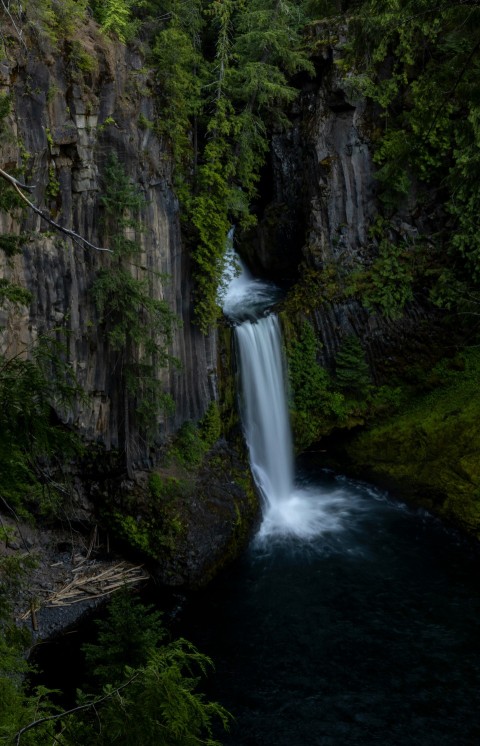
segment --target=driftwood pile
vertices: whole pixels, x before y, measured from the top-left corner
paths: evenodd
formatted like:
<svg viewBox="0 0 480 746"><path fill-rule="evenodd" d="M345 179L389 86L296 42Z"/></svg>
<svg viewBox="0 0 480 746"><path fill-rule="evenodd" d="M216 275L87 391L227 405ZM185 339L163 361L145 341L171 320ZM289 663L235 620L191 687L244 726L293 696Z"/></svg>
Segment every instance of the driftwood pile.
<svg viewBox="0 0 480 746"><path fill-rule="evenodd" d="M63 587L49 596L45 601L44 606L66 606L93 598L99 598L110 594L126 585L148 579L148 574L144 571L142 566L133 566L126 562L121 562L106 567L103 563L98 570L95 566L79 567L72 570L73 579Z"/></svg>
<svg viewBox="0 0 480 746"><path fill-rule="evenodd" d="M137 583L148 580L149 576L141 565L133 565L124 561L107 564L101 562L84 560L81 565L71 570L70 580L61 587L51 591L47 598L32 600L30 607L20 618L25 621L30 615L33 629L37 631L37 613L41 607L48 608L69 606L74 604L107 596L126 585Z"/></svg>

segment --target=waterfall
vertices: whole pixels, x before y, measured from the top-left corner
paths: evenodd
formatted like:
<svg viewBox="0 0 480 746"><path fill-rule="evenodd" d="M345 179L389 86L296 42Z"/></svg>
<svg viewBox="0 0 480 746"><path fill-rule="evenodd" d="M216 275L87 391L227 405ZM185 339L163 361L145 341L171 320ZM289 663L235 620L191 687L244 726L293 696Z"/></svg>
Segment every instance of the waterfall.
<svg viewBox="0 0 480 746"><path fill-rule="evenodd" d="M281 537L292 537L307 540L342 529L345 516L348 512L346 493L341 488L321 495L316 487L295 486L292 439L288 414L281 332L278 316L268 311L278 298L280 290L273 284L253 278L235 255L231 246L227 253L228 264L222 302L225 315L233 322L240 383L239 392L240 410L253 476L263 500L263 519L257 539L262 540Z"/></svg>
<svg viewBox="0 0 480 746"><path fill-rule="evenodd" d="M272 314L253 323L248 320L237 326L235 330L241 385L241 411L247 445L249 449L252 471L257 484L268 507L272 508L279 502L287 501L293 490L293 450L285 392L284 368L282 356L281 335L278 318Z"/></svg>

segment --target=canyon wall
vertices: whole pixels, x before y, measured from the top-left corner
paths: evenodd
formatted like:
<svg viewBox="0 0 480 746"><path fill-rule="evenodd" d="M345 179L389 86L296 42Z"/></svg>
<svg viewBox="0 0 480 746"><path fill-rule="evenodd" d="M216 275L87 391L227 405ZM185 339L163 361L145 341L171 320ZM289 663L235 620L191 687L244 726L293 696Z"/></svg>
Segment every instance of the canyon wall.
<svg viewBox="0 0 480 746"><path fill-rule="evenodd" d="M81 48L71 41L69 49L55 50L48 41L39 37L29 50L18 44L0 66L0 93L11 98L11 112L4 121L0 153L0 167L11 173L22 167L20 180L31 187L30 200L64 227L72 229L95 245L99 245L102 216L101 194L105 193L105 163L114 152L131 180L139 188L145 201L139 218L143 229L133 237L142 245L132 273L138 277L147 268L152 297L166 300L179 321L169 353L180 361L180 367L170 366L158 372L165 391L175 399L175 413L163 416L157 423L158 441L186 420L199 420L216 394L216 336L204 337L192 323L191 280L189 257L181 241L178 203L172 187L171 158L166 146L155 134L153 124L157 116L153 96L154 82L140 53L102 36L92 21L82 32ZM12 215L0 214L0 232L23 235L20 254L8 259L0 252L0 275L32 292L30 307L2 309L0 323L6 330L3 351L9 355L22 354L42 335L52 335L66 346L66 357L87 397L72 410L60 416L90 440L98 440L108 448L122 446L122 406L114 355L92 299L91 288L97 272L107 263L106 254L68 239L27 208ZM148 449L134 433L137 466L148 460Z"/></svg>
<svg viewBox="0 0 480 746"><path fill-rule="evenodd" d="M375 125L375 112L368 108L365 99L356 97L348 90L343 75L336 64L341 55L340 48L326 44L320 47L315 61L317 73L316 80L299 81L301 94L291 113L292 129L273 135L268 175L264 181L265 193L259 211L259 223L254 235L249 235L241 250L257 272L273 277L289 286L297 283L306 310L313 322L321 345L320 361L330 368L343 338L352 334L361 338L375 383L383 381L397 368L401 368L413 357L428 358L432 339L443 333L436 326L437 311L419 294L407 303L399 318L388 318L380 312L366 308L358 294L347 290L352 275L369 267L378 255L378 238L373 237L370 230L380 212L371 143ZM392 241L411 246L424 226L425 216L411 215L406 204L391 220L389 228Z"/></svg>

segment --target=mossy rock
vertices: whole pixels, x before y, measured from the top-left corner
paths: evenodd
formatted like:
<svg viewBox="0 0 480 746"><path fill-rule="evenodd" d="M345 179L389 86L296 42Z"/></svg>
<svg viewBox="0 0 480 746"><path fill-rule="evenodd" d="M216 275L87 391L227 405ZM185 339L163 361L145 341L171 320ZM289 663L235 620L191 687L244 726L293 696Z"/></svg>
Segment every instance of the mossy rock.
<svg viewBox="0 0 480 746"><path fill-rule="evenodd" d="M222 440L218 441L205 457L199 467L192 470L177 462L149 473L137 474L135 487L121 497L116 506L106 511L105 518L113 534L143 557L154 574L163 584L176 587L195 588L203 586L220 570L238 555L245 546L259 517L259 504L242 441L238 438L238 446L233 446Z"/></svg>
<svg viewBox="0 0 480 746"><path fill-rule="evenodd" d="M410 501L426 507L470 533L480 538L480 394L478 387L480 368L480 353L472 350L467 356L467 365L465 371L460 370L450 374L442 387L416 400L402 413L381 425L374 426L356 436L346 448L349 457L356 473L367 474L372 478L400 489Z"/></svg>

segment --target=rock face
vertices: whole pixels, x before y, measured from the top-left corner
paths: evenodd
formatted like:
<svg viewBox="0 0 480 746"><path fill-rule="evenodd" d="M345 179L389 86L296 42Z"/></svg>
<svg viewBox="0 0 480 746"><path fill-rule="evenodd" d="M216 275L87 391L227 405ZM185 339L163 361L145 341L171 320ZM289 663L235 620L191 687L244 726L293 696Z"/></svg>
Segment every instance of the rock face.
<svg viewBox="0 0 480 746"><path fill-rule="evenodd" d="M138 53L105 39L91 22L82 39L83 57L76 56L74 47L59 54L48 47L27 52L20 49L0 67L0 91L11 98L11 112L5 121L0 146L0 167L10 172L20 166L25 168L21 180L32 186L31 200L62 225L75 231L97 246L102 217L100 197L105 190L104 169L110 153L115 152L128 175L146 197L141 219L143 231L134 237L142 244L137 264L148 268L152 297L166 300L180 322L169 352L180 360L181 367L159 371L164 390L175 400L175 412L157 423L159 438L177 428L184 420L200 418L216 394L216 345L214 336L203 337L192 323L191 280L188 256L181 243L178 205L171 185L171 162L164 146L151 128L155 117L151 80ZM38 216L26 209L15 219L4 213L0 214L0 232L25 234L21 254L9 259L0 255L0 275L31 290L31 307L1 312L0 325L6 327L2 351L14 355L28 348L40 335L51 334L66 345L66 354L87 397L63 417L89 439L99 441L109 448L122 446L122 411L113 355L95 309L90 289L97 273L105 264L105 254L75 243L56 232ZM133 432L136 443L135 459L144 466L149 453Z"/></svg>
<svg viewBox="0 0 480 746"><path fill-rule="evenodd" d="M367 109L365 100L350 97L334 61L339 53L326 45L316 60L317 80L305 83L292 115L293 127L287 132L275 135L272 141L270 171L266 180L270 183L270 196L260 207L259 225L255 237L249 237L241 249L248 261L257 272L304 287L305 277L313 271L320 285L317 299L311 299L309 312L321 344L321 362L330 366L344 336L354 334L360 337L375 380L382 380L393 366L402 364L413 355L428 354L429 343L422 328L422 321L428 317L430 324L434 313L424 302L412 301L407 305L401 318L393 321L366 310L357 297L344 295L345 281L352 272L369 266L378 254L378 242L369 236L369 230L378 214L375 175L370 138L373 113ZM395 237L399 241L419 234L413 218L407 214L399 214L393 221Z"/></svg>

